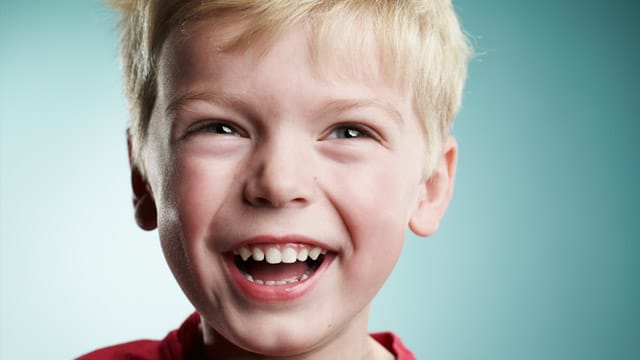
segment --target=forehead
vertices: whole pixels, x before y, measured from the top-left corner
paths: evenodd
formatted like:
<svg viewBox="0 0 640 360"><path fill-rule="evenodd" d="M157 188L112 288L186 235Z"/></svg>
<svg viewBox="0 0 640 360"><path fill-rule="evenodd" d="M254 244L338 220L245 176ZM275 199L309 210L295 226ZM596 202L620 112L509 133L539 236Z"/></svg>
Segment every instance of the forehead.
<svg viewBox="0 0 640 360"><path fill-rule="evenodd" d="M316 76L324 80L344 80L364 82L384 82L395 90L409 90L404 81L398 81L400 72L397 67L391 66L389 59L384 56L388 51L381 49L381 43L373 31L369 31L365 22L357 24L339 24L315 21L304 21L292 24L276 23L256 28L253 19L242 18L238 15L215 16L211 15L184 24L170 32L161 49L158 67L180 67L182 70L192 68L202 60L203 52L208 51L211 56L242 55L235 60L260 62L272 51L274 46L282 44L282 39L294 33L300 34L294 48L288 50L304 53ZM278 51L284 50L281 45ZM179 71L183 76L185 71Z"/></svg>

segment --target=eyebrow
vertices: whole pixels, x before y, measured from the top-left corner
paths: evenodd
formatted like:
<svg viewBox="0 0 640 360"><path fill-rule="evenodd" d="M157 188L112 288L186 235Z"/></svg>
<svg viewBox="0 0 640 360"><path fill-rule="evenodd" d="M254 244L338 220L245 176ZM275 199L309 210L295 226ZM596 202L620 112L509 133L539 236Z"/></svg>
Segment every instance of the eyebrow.
<svg viewBox="0 0 640 360"><path fill-rule="evenodd" d="M165 115L172 115L176 113L181 106L190 101L199 100L215 104L224 105L235 107L241 107L245 108L247 104L239 97L232 94L221 92L215 92L194 90L179 95L171 99L165 110Z"/></svg>
<svg viewBox="0 0 640 360"><path fill-rule="evenodd" d="M325 104L322 114L333 113L342 113L353 109L364 108L375 108L381 110L385 113L398 125L403 125L403 118L400 112L390 103L377 99L338 99Z"/></svg>
<svg viewBox="0 0 640 360"><path fill-rule="evenodd" d="M203 91L194 90L177 96L171 100L165 110L165 114L170 115L175 114L176 111L188 101L199 100L225 106L229 106L236 109L240 108L246 110L253 107L240 97L231 93ZM381 110L386 114L398 125L403 125L403 118L400 112L390 103L377 99L335 99L323 104L322 109L319 113L322 116L337 113L341 113L360 108L375 108Z"/></svg>

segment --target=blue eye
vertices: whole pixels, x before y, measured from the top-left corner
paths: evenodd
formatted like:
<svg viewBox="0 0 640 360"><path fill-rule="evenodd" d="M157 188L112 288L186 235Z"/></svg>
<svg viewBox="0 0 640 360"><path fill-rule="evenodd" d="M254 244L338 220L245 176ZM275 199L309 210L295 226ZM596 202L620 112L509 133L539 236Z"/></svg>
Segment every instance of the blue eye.
<svg viewBox="0 0 640 360"><path fill-rule="evenodd" d="M237 134L237 131L232 127L226 124L222 123L209 123L202 127L201 130L210 133L226 135L232 135Z"/></svg>
<svg viewBox="0 0 640 360"><path fill-rule="evenodd" d="M358 127L354 126L342 126L335 128L332 132L329 137L332 138L342 139L363 138L369 137L368 133Z"/></svg>

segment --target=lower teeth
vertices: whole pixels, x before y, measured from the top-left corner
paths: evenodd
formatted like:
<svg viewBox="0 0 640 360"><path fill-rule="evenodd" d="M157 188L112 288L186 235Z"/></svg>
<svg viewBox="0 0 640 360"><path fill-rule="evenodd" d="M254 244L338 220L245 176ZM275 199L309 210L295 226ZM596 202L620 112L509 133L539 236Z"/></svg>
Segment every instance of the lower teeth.
<svg viewBox="0 0 640 360"><path fill-rule="evenodd" d="M295 283L303 281L309 278L310 274L306 273L298 277L282 280L268 280L264 281L259 279L255 279L249 274L244 273L244 277L249 281L261 285L274 286L279 285L283 285Z"/></svg>

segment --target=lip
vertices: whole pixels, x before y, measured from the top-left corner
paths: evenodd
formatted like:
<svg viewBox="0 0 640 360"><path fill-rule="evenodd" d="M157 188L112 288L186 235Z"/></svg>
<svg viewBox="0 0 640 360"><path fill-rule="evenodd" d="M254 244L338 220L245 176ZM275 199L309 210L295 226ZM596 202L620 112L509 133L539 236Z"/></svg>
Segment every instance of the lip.
<svg viewBox="0 0 640 360"><path fill-rule="evenodd" d="M301 244L305 244L322 248L328 250L321 265L316 269L310 277L299 282L280 285L266 285L248 281L235 264L233 251L228 252L223 255L224 263L231 282L236 290L250 300L263 303L269 303L293 301L310 293L319 282L326 271L336 258L336 252L326 245L305 237L299 236L287 236L283 237L265 236L258 236L243 241L236 245L235 249L239 249L240 247L261 244L284 244L288 243Z"/></svg>
<svg viewBox="0 0 640 360"><path fill-rule="evenodd" d="M244 247L255 245L269 245L292 244L303 244L327 250L329 252L336 252L336 250L329 245L307 237L299 235L289 235L280 237L268 235L262 235L258 236L252 237L235 244L231 251L232 252Z"/></svg>

